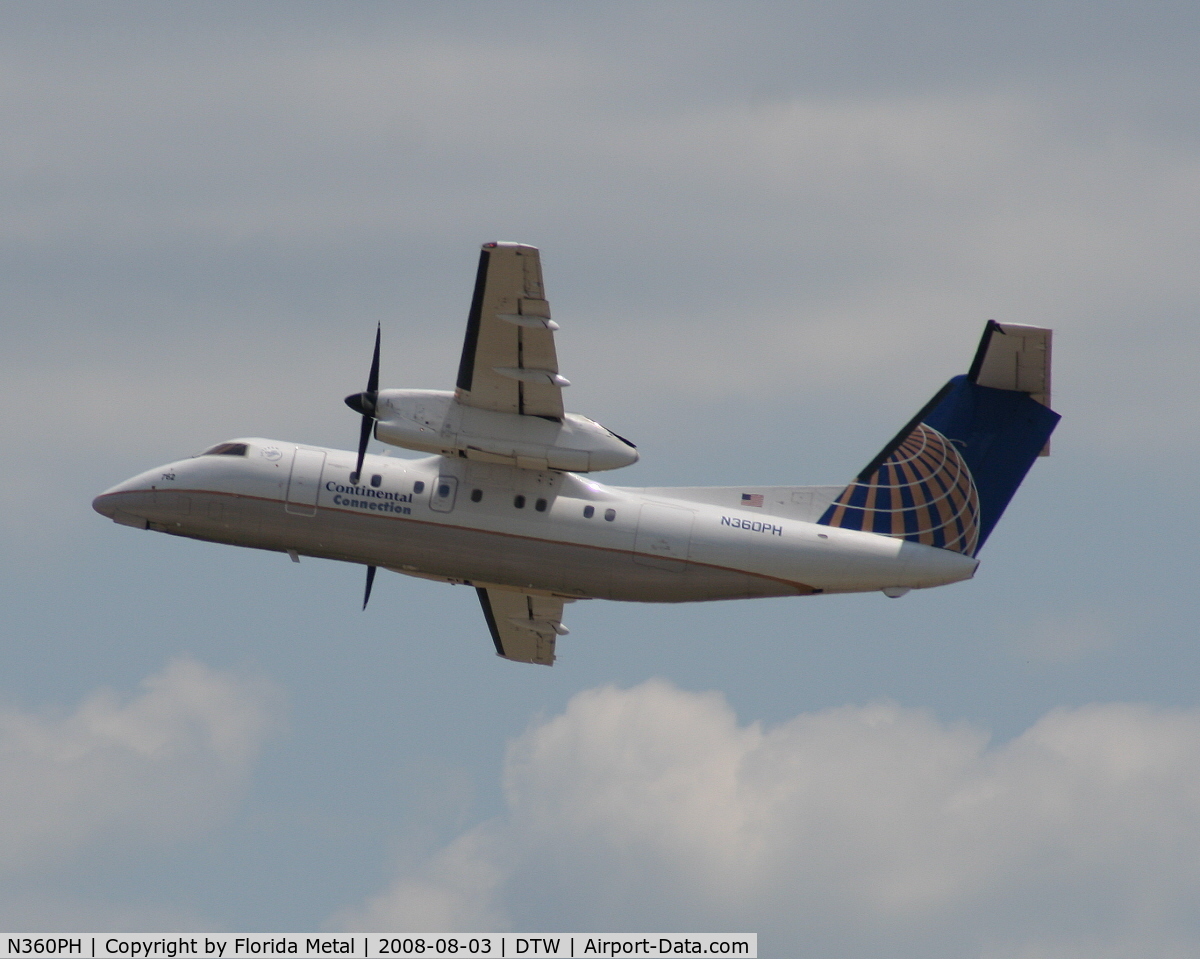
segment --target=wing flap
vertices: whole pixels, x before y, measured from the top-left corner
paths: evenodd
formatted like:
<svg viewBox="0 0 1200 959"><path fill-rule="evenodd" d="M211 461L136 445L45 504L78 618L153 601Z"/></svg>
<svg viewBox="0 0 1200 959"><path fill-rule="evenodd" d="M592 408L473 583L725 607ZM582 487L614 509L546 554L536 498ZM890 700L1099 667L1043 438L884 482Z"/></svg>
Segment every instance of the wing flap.
<svg viewBox="0 0 1200 959"><path fill-rule="evenodd" d="M514 243L488 243L482 248L457 383L456 399L463 405L500 412L552 417L561 421L564 411L561 388L569 383L560 376L553 333L557 326L550 318L550 308L544 293L539 251L535 247Z"/></svg>
<svg viewBox="0 0 1200 959"><path fill-rule="evenodd" d="M554 662L556 638L568 632L561 622L564 603L562 599L495 588L477 588L477 592L498 656L515 661L551 666Z"/></svg>

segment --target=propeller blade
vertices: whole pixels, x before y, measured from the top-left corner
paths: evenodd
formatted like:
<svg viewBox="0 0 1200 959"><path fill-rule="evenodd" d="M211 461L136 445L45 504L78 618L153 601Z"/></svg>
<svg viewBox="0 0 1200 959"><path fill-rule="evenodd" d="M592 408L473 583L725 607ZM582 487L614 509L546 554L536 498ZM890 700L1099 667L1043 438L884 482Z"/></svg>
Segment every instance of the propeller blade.
<svg viewBox="0 0 1200 959"><path fill-rule="evenodd" d="M373 429L374 417L365 414L362 418L356 468L351 480L352 484L357 485L360 479L366 450Z"/></svg>
<svg viewBox="0 0 1200 959"><path fill-rule="evenodd" d="M381 327L377 323L377 334L375 340L373 359L368 379L367 392L374 395L378 390L380 355L380 349Z"/></svg>
<svg viewBox="0 0 1200 959"><path fill-rule="evenodd" d="M369 601L375 576L377 570L376 566L371 565L367 567L365 591L362 609L365 610Z"/></svg>
<svg viewBox="0 0 1200 959"><path fill-rule="evenodd" d="M351 480L355 485L359 482L367 446L372 434L375 416L378 391L381 339L381 327L378 323L371 366L366 391L346 397L345 401L349 407L361 413L363 417L360 433L356 468ZM369 582L373 574L369 572Z"/></svg>

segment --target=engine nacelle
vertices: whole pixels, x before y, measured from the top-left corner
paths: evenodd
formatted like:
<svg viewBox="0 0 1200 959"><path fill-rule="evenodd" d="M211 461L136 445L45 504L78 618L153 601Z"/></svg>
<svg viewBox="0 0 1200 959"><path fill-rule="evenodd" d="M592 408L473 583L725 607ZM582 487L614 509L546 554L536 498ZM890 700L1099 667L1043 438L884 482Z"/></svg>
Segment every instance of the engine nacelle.
<svg viewBox="0 0 1200 959"><path fill-rule="evenodd" d="M376 408L375 438L382 442L409 449L535 469L551 469L578 472L610 470L634 464L639 458L635 446L585 416L567 412L562 423L549 418L492 411L461 405L449 391L392 389L379 391Z"/></svg>

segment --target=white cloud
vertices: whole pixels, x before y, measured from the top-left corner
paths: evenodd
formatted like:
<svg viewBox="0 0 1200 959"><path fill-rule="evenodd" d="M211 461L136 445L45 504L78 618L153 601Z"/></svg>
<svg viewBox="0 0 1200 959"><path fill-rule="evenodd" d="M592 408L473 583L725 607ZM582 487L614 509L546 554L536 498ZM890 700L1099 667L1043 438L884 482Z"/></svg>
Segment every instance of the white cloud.
<svg viewBox="0 0 1200 959"><path fill-rule="evenodd" d="M153 844L199 833L221 821L243 788L264 741L279 723L280 695L271 686L214 671L194 661L182 659L144 681L142 693L126 701L108 689L90 694L73 712L63 715L6 708L0 712L0 861L5 872L45 866L99 843Z"/></svg>
<svg viewBox="0 0 1200 959"><path fill-rule="evenodd" d="M1115 703L1053 711L1011 742L993 747L976 727L942 724L926 712L883 703L804 714L778 726L740 725L720 693L692 694L655 680L626 691L607 687L578 694L562 715L535 725L511 745L505 769L507 813L471 831L368 903L336 918L345 928L412 929L758 930L768 954L795 954L804 945L822 955L1174 956L1200 952L1200 715Z"/></svg>

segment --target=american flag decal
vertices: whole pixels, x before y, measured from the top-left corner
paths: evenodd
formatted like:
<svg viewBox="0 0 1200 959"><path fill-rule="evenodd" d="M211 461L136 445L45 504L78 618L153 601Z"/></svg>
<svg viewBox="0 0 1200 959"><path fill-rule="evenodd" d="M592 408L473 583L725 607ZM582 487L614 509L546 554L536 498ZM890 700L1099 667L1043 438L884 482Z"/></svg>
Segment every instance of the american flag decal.
<svg viewBox="0 0 1200 959"><path fill-rule="evenodd" d="M741 496L741 506L763 507L764 499L763 494L757 494L743 493Z"/></svg>

